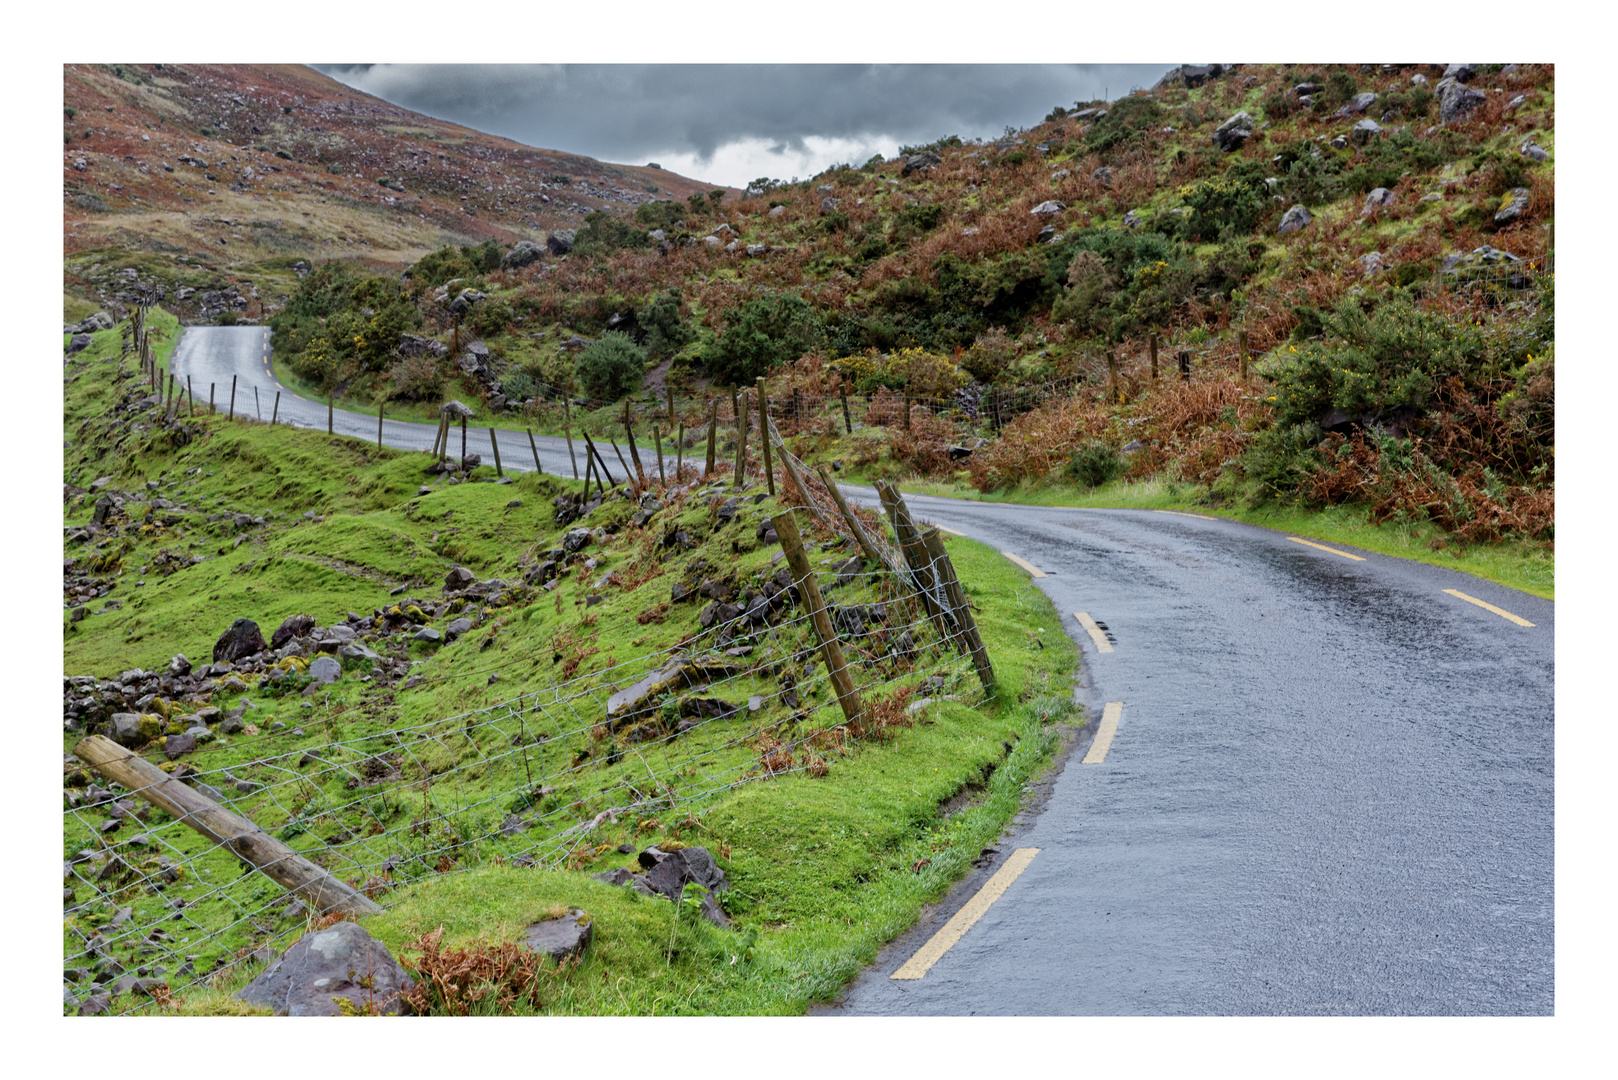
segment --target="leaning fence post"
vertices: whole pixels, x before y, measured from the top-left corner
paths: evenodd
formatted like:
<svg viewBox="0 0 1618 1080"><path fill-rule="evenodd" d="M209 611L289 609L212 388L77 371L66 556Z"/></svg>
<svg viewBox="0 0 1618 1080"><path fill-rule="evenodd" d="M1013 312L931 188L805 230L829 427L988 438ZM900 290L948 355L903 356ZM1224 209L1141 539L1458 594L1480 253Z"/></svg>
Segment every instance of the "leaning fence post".
<svg viewBox="0 0 1618 1080"><path fill-rule="evenodd" d="M852 435L852 421L848 401L847 385L846 381L840 391L842 409L845 421L845 428L848 435Z"/></svg>
<svg viewBox="0 0 1618 1080"><path fill-rule="evenodd" d="M227 418L233 420L234 416L234 401L236 393L237 376L233 375L232 382L229 413Z"/></svg>
<svg viewBox="0 0 1618 1080"><path fill-rule="evenodd" d="M278 410L279 398L282 392L278 389L272 410L272 426L274 426L278 418Z"/></svg>
<svg viewBox="0 0 1618 1080"><path fill-rule="evenodd" d="M191 378L188 373L186 377L186 395L188 400L190 414L193 418L195 414L195 402L192 390Z"/></svg>
<svg viewBox="0 0 1618 1080"><path fill-rule="evenodd" d="M818 474L829 491L861 550L866 559L893 572L897 572L897 568L891 565L876 548L853 512L840 489L828 473L824 465L816 467Z"/></svg>
<svg viewBox="0 0 1618 1080"><path fill-rule="evenodd" d="M716 466L717 398L710 398L710 414L708 428L704 480L712 475Z"/></svg>
<svg viewBox="0 0 1618 1080"><path fill-rule="evenodd" d="M623 417L623 423L633 462L635 467L635 472L641 484L646 484L646 474L642 464L634 438L630 416L630 400L627 396L624 400ZM625 467L627 474L628 466L626 462ZM617 450L616 443L614 442L615 451Z"/></svg>
<svg viewBox="0 0 1618 1080"><path fill-rule="evenodd" d="M575 480L579 479L579 471L577 465L577 459L573 441L571 437L571 420L570 401L568 396L564 395L563 401L564 407L564 433L569 451L572 470ZM588 488L588 471L589 459L587 454L587 463L586 492Z"/></svg>
<svg viewBox="0 0 1618 1080"><path fill-rule="evenodd" d="M759 376L757 380L759 425L761 434L761 448L765 475L769 495L773 497L775 492L768 411L768 399L764 376Z"/></svg>
<svg viewBox="0 0 1618 1080"><path fill-rule="evenodd" d="M533 434L530 427L525 429L531 445L531 451L533 455L536 473L543 474L543 469L540 462Z"/></svg>
<svg viewBox="0 0 1618 1080"><path fill-rule="evenodd" d="M303 899L311 909L321 914L339 911L358 916L381 912L382 907L246 819L224 809L200 793L108 739L97 735L83 739L73 748L76 756L101 774L169 814Z"/></svg>
<svg viewBox="0 0 1618 1080"><path fill-rule="evenodd" d="M989 656L976 625L968 599L950 560L938 530L935 526L921 533L921 540L932 561L932 565L943 588L944 595L952 609L952 613L971 654L974 666L986 694L992 695L995 676Z"/></svg>
<svg viewBox="0 0 1618 1080"><path fill-rule="evenodd" d="M846 665L841 647L802 544L801 536L791 509L772 517L771 524L781 541L784 554L791 570L800 599L808 609L816 633L820 640L827 669L846 722L852 726L860 721L863 711L858 694Z"/></svg>
<svg viewBox="0 0 1618 1080"><path fill-rule="evenodd" d="M497 472L497 476L503 476L503 469L497 443L495 432L495 428L492 426L488 429L495 460Z"/></svg>
<svg viewBox="0 0 1618 1080"><path fill-rule="evenodd" d="M900 495L892 486L882 481L876 481L875 485L884 508L887 512L903 555L909 568L914 589L921 596L924 606L942 638L947 641L955 640L946 618L946 612L939 602L933 577L916 528Z"/></svg>
<svg viewBox="0 0 1618 1080"><path fill-rule="evenodd" d="M734 480L738 489L745 485L746 449L748 426L747 392L744 388L733 400L737 403L733 407L737 432L736 461L734 472Z"/></svg>
<svg viewBox="0 0 1618 1080"><path fill-rule="evenodd" d="M802 504L821 526L832 532L836 531L832 524L811 500L809 489L786 447L778 429L770 422L769 427L769 438L766 443L773 441L780 455L781 464L803 500Z"/></svg>
<svg viewBox="0 0 1618 1080"><path fill-rule="evenodd" d="M667 486L661 441L659 428L655 425L653 426L654 438L654 446L657 457L658 465L658 472L660 484L665 487Z"/></svg>
<svg viewBox="0 0 1618 1080"><path fill-rule="evenodd" d="M216 414L215 401L215 390L216 384L210 381L210 389L209 410L210 414Z"/></svg>

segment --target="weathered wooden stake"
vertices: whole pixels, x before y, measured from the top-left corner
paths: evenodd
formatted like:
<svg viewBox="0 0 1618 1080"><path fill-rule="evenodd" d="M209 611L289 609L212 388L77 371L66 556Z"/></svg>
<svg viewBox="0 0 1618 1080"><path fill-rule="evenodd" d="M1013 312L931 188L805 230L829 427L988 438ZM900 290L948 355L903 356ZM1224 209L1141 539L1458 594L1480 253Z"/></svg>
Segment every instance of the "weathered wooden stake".
<svg viewBox="0 0 1618 1080"><path fill-rule="evenodd" d="M490 426L488 429L497 469L497 476L503 476L503 470L494 427Z"/></svg>
<svg viewBox="0 0 1618 1080"><path fill-rule="evenodd" d="M710 414L708 428L704 478L712 476L716 465L717 398L710 398Z"/></svg>
<svg viewBox="0 0 1618 1080"><path fill-rule="evenodd" d="M528 437L530 442L536 473L543 474L543 469L537 451L537 446L531 428L525 428Z"/></svg>
<svg viewBox="0 0 1618 1080"><path fill-rule="evenodd" d="M278 410L279 398L282 392L278 389L272 409L272 427L277 422L278 416Z"/></svg>
<svg viewBox="0 0 1618 1080"><path fill-rule="evenodd" d="M773 423L769 423L769 442L773 441L779 453L783 467L802 500L802 504L822 527L835 533L836 529L809 497L809 489L802 476L793 461L793 457L786 447L778 430Z"/></svg>
<svg viewBox="0 0 1618 1080"><path fill-rule="evenodd" d="M623 418L623 424L635 469L636 475L643 486L646 482L646 477L634 438L630 415L630 402L627 397L624 401ZM628 468L626 463L626 473ZM616 442L614 446L616 451Z"/></svg>
<svg viewBox="0 0 1618 1080"><path fill-rule="evenodd" d="M942 638L953 641L954 636L936 592L936 586L919 534L899 493L891 485L879 480L874 485L892 524L902 552L908 565L915 590L921 597L925 608Z"/></svg>
<svg viewBox="0 0 1618 1080"><path fill-rule="evenodd" d="M383 910L376 903L246 819L224 809L205 796L103 736L90 736L75 745L74 755L103 775L187 825L304 900L309 908L322 915L340 911L353 915L370 915Z"/></svg>
<svg viewBox="0 0 1618 1080"><path fill-rule="evenodd" d="M598 488L603 476L609 486L616 486L616 481L607 468L598 448L594 444L587 431L581 428L581 436L585 441L587 449L587 460L592 454L596 462Z"/></svg>
<svg viewBox="0 0 1618 1080"><path fill-rule="evenodd" d="M570 409L570 399L564 395L564 432L568 445L574 478L579 479L576 456L571 436ZM587 454L587 467L589 462Z"/></svg>
<svg viewBox="0 0 1618 1080"><path fill-rule="evenodd" d="M612 446L619 461L624 470L626 482L633 486L633 482L629 465L616 441L611 439L609 434L609 441Z"/></svg>
<svg viewBox="0 0 1618 1080"><path fill-rule="evenodd" d="M654 447L656 452L658 464L658 472L660 485L666 487L667 485L660 434L658 427L655 424L653 428L654 434Z"/></svg>
<svg viewBox="0 0 1618 1080"><path fill-rule="evenodd" d="M216 413L215 402L215 384L211 381L210 386L209 411L211 415Z"/></svg>
<svg viewBox="0 0 1618 1080"><path fill-rule="evenodd" d="M775 493L771 447L770 428L768 413L768 399L764 376L759 376L757 382L759 427L761 434L761 448L765 475L769 495L773 497Z"/></svg>
<svg viewBox="0 0 1618 1080"><path fill-rule="evenodd" d="M1151 378L1154 383L1159 378L1158 357L1159 340L1156 334L1149 335L1149 346L1150 368Z"/></svg>
<svg viewBox="0 0 1618 1080"><path fill-rule="evenodd" d="M850 410L848 402L848 396L846 383L840 393L843 413L845 421L846 434L852 435L852 423Z"/></svg>
<svg viewBox="0 0 1618 1080"><path fill-rule="evenodd" d="M745 484L746 448L749 423L749 414L747 406L747 391L743 389L737 399L736 412L737 439L736 450L736 459L734 471L734 481L738 489Z"/></svg>
<svg viewBox="0 0 1618 1080"><path fill-rule="evenodd" d="M1191 378L1191 353L1187 350L1180 350L1177 354L1178 363L1181 380L1185 382L1189 382Z"/></svg>
<svg viewBox="0 0 1618 1080"><path fill-rule="evenodd" d="M188 373L186 377L186 393L189 405L190 416L194 417L195 413L195 402L192 390L191 378Z"/></svg>
<svg viewBox="0 0 1618 1080"><path fill-rule="evenodd" d="M800 599L808 609L816 634L820 641L828 673L846 722L853 726L861 720L863 711L856 687L846 665L841 647L802 544L801 536L792 512L788 511L773 516L771 523L781 541Z"/></svg>
<svg viewBox="0 0 1618 1080"><path fill-rule="evenodd" d="M676 484L680 483L683 470L684 426L683 421L679 423L677 445Z"/></svg>
<svg viewBox="0 0 1618 1080"><path fill-rule="evenodd" d="M333 391L328 391L328 435L333 435L334 395Z"/></svg>
<svg viewBox="0 0 1618 1080"><path fill-rule="evenodd" d="M675 391L672 386L666 386L667 398L667 419L670 424L676 423L676 400Z"/></svg>
<svg viewBox="0 0 1618 1080"><path fill-rule="evenodd" d="M228 418L233 420L234 416L234 401L236 394L237 376L233 375L230 402L230 406Z"/></svg>
<svg viewBox="0 0 1618 1080"><path fill-rule="evenodd" d="M990 659L975 622L968 599L955 571L937 528L929 528L921 534L921 540L932 561L933 568L937 574L957 625L971 654L976 671L986 694L993 695L995 676Z"/></svg>
<svg viewBox="0 0 1618 1080"><path fill-rule="evenodd" d="M891 572L897 573L898 568L891 565L871 541L862 524L854 514L840 489L828 472L824 465L816 467L818 474L831 494L838 508L866 559L886 568Z"/></svg>

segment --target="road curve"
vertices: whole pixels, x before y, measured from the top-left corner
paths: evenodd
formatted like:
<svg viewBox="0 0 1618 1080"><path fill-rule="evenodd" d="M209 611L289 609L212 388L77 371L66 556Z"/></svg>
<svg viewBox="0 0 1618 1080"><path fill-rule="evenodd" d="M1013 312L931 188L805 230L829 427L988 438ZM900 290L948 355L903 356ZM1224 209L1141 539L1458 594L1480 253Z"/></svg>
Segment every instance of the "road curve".
<svg viewBox="0 0 1618 1080"><path fill-rule="evenodd" d="M1053 509L906 496L913 513L1014 555L1048 576L1036 579L1084 653L1088 740L1107 702L1122 703L1115 735L1103 761L1089 765L1081 742L1042 809L1019 823L993 859L893 944L826 1014L953 1015L1551 1014L1554 1004L1554 603L1459 573L1210 517L1149 511ZM1017 848L1039 851L981 919L920 979L890 978ZM1096 641L1080 624L1077 611L1106 629Z"/></svg>
<svg viewBox="0 0 1618 1080"><path fill-rule="evenodd" d="M1039 812L1020 821L995 857L891 945L826 1014L1067 1015L1427 1014L1544 1015L1554 1011L1554 604L1456 572L1199 515L1147 511L1056 509L907 496L915 514L988 544L1032 567L1063 620L1042 633L1068 632L1084 653L1087 673L1078 692L1095 720L1116 701L1117 730L1103 760L1089 765L1081 742ZM321 430L327 408L282 388L268 366L266 329L197 327L186 330L172 362L176 377L224 411L235 375L237 412L268 418L278 389L280 420ZM1038 851L992 905L919 979L890 979L1016 850ZM382 441L398 448L428 450L434 426L385 420ZM535 436L543 471L572 476L565 440ZM335 432L374 441L377 417L337 410ZM525 437L513 431L500 445L508 469L535 468ZM486 429L469 429L467 449L493 461ZM850 487L851 496L875 505L874 492Z"/></svg>
<svg viewBox="0 0 1618 1080"><path fill-rule="evenodd" d="M325 430L328 422L328 405L300 397L277 380L270 363L270 334L267 326L220 327L186 327L170 364L176 379L183 387L188 379L199 404L208 402L211 387L215 406L222 413L230 409L233 378L236 414L287 423L296 427ZM432 448L437 430L435 424L383 419L382 442L389 447L427 452ZM499 431L499 458L504 468L521 472L536 469L535 456L523 431ZM535 435L539 468L548 474L573 477L573 464L565 438ZM332 433L375 443L378 435L377 415L343 410L332 410ZM484 464L495 464L488 428L475 426L475 420L466 427L465 451L480 455ZM621 482L621 467L609 447L598 447L605 453L609 472ZM582 439L574 441L579 476L583 476L585 447ZM642 463L655 468L656 455L647 445L640 446ZM462 441L459 429L451 435L450 454L459 456ZM673 470L676 457L665 453L666 469Z"/></svg>

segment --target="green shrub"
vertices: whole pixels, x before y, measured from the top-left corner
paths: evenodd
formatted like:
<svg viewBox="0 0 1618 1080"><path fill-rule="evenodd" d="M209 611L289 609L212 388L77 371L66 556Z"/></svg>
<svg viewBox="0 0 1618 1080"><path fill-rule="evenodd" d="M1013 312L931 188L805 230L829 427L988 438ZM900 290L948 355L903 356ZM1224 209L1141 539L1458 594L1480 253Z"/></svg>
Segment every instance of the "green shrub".
<svg viewBox="0 0 1618 1080"><path fill-rule="evenodd" d="M537 387L533 377L520 368L504 375L501 380L502 391L509 400L515 402L521 402L536 396Z"/></svg>
<svg viewBox="0 0 1618 1080"><path fill-rule="evenodd" d="M893 235L896 242L902 242L925 235L937 227L943 218L944 208L941 204L929 203L909 205L897 215L895 219Z"/></svg>
<svg viewBox="0 0 1618 1080"><path fill-rule="evenodd" d="M1066 472L1069 478L1083 487L1092 488L1108 483L1122 475L1126 467L1126 463L1118 452L1108 444L1099 440L1089 440L1070 451Z"/></svg>
<svg viewBox="0 0 1618 1080"><path fill-rule="evenodd" d="M1202 239L1212 239L1224 233L1250 234L1259 216L1266 210L1266 192L1261 180L1255 185L1245 178L1228 173L1220 177L1196 182L1179 188L1179 195L1193 211L1189 224L1192 233Z"/></svg>
<svg viewBox="0 0 1618 1080"><path fill-rule="evenodd" d="M576 374L579 382L592 397L610 400L616 400L634 391L638 386L645 368L646 352L626 335L615 331L609 331L582 351L576 366Z"/></svg>
<svg viewBox="0 0 1618 1080"><path fill-rule="evenodd" d="M1452 376L1477 376L1487 359L1484 339L1475 326L1419 310L1406 296L1398 295L1367 314L1353 297L1321 316L1324 341L1285 346L1260 372L1273 384L1273 403L1278 427L1312 423L1335 411L1354 419L1398 409L1422 411L1439 381Z"/></svg>
<svg viewBox="0 0 1618 1080"><path fill-rule="evenodd" d="M671 288L659 294L647 305L637 313L637 321L646 331L646 347L650 355L663 355L677 351L695 338L694 333L682 318L681 310L683 297L680 288Z"/></svg>
<svg viewBox="0 0 1618 1080"><path fill-rule="evenodd" d="M737 306L726 314L724 331L707 349L703 358L708 371L730 385L746 385L780 365L793 362L803 355L821 346L825 340L825 329L819 316L809 304L795 295L778 293L764 295Z"/></svg>
<svg viewBox="0 0 1618 1080"><path fill-rule="evenodd" d="M634 217L636 222L648 230L657 229L672 231L675 227L675 222L682 220L686 212L679 203L668 200L658 200L643 204L636 209ZM699 211L703 196L699 195L692 195L692 211Z"/></svg>
<svg viewBox="0 0 1618 1080"><path fill-rule="evenodd" d="M645 249L650 247L651 241L645 230L630 222L603 211L595 211L586 215L584 227L578 231L574 244L574 252L583 255L601 255L624 249Z"/></svg>
<svg viewBox="0 0 1618 1080"><path fill-rule="evenodd" d="M1093 125L1084 136L1084 144L1089 153L1104 154L1126 144L1140 141L1148 130L1161 126L1162 110L1152 98L1131 96L1121 99L1110 106L1108 113Z"/></svg>

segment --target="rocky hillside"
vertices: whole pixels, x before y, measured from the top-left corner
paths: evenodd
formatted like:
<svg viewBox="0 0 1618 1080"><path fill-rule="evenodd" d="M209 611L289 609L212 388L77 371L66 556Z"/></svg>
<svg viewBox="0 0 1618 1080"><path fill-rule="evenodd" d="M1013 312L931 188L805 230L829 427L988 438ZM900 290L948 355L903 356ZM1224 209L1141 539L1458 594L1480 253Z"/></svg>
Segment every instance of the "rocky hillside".
<svg viewBox="0 0 1618 1080"><path fill-rule="evenodd" d="M611 165L563 152L539 150L395 107L298 65L130 64L69 64L64 67L64 228L66 317L70 322L108 304L129 303L140 287L159 292L185 318L256 317L294 284L293 264L335 258L397 268L446 243L511 242L575 224L591 211L626 212L654 197L685 197L712 187L651 167Z"/></svg>

